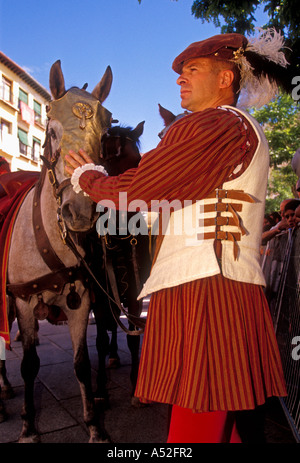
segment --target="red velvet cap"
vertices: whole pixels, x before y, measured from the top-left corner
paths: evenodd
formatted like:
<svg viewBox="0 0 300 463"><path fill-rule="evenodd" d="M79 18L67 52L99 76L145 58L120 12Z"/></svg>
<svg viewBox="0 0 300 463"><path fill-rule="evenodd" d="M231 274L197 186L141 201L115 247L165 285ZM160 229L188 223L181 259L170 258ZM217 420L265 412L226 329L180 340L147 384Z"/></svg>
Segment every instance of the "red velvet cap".
<svg viewBox="0 0 300 463"><path fill-rule="evenodd" d="M230 60L234 57L233 52L237 50L241 47L244 49L249 41L243 35L236 33L230 33L226 34L220 34L198 42L195 42L190 45L179 55L175 59L172 66L173 70L181 75L183 63L193 58L207 57L214 56L220 59Z"/></svg>

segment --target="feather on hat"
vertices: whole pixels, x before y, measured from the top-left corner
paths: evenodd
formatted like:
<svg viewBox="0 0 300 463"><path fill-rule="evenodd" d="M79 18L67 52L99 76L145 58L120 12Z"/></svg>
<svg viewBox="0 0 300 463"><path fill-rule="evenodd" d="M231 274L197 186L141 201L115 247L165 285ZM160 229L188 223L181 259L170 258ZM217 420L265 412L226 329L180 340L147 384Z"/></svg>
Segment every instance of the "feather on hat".
<svg viewBox="0 0 300 463"><path fill-rule="evenodd" d="M249 38L244 52L240 54L237 52L233 60L239 67L241 74L240 95L239 106L252 107L259 108L268 103L278 95L279 88L286 93L289 89L288 76L286 70L288 63L283 52L284 44L284 37L273 28L265 30L259 28L257 37Z"/></svg>

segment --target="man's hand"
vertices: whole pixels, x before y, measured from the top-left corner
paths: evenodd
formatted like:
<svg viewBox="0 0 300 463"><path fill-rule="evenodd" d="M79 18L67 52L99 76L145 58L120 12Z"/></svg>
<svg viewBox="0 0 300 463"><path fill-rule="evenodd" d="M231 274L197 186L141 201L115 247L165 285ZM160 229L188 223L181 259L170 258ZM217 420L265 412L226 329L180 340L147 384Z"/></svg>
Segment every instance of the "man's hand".
<svg viewBox="0 0 300 463"><path fill-rule="evenodd" d="M89 155L82 149L80 149L78 153L75 152L71 150L68 152L70 153L65 155L65 159L67 163L65 167L65 171L69 174L72 175L75 169L88 163L93 163L93 161Z"/></svg>
<svg viewBox="0 0 300 463"><path fill-rule="evenodd" d="M278 223L275 228L279 231L280 231L288 229L288 224L286 219L284 218L279 222Z"/></svg>

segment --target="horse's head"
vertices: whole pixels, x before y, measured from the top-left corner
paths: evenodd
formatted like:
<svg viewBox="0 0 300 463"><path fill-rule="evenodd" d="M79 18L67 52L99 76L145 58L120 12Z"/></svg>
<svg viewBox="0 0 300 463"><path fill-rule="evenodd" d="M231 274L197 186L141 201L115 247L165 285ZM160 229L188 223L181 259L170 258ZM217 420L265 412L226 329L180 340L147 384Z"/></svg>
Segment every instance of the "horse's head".
<svg viewBox="0 0 300 463"><path fill-rule="evenodd" d="M65 155L71 150L78 151L81 147L90 155L96 165L100 163L101 140L103 133L111 126L111 113L101 105L109 93L112 82L112 73L109 66L102 78L91 94L86 91L87 83L81 89L73 87L66 92L63 74L59 60L51 66L49 83L53 99L50 103L47 111L48 121L46 135L44 163L48 169L50 181L53 185L58 201L61 218L68 229L76 232L89 230L97 218L95 211L95 205L86 195L74 193L70 183L70 177L65 171Z"/></svg>
<svg viewBox="0 0 300 463"><path fill-rule="evenodd" d="M165 135L167 131L168 131L172 124L183 117L188 114L188 110L183 113L178 114L177 116L175 115L170 111L158 104L160 116L163 118L164 124L164 129L157 135L162 139Z"/></svg>
<svg viewBox="0 0 300 463"><path fill-rule="evenodd" d="M137 167L141 158L139 148L140 146L139 139L143 132L144 126L144 121L137 125L135 129L128 127L115 126L108 129L102 137L101 143L102 147L101 152L101 163L105 168L109 175L115 176L120 174L131 168Z"/></svg>

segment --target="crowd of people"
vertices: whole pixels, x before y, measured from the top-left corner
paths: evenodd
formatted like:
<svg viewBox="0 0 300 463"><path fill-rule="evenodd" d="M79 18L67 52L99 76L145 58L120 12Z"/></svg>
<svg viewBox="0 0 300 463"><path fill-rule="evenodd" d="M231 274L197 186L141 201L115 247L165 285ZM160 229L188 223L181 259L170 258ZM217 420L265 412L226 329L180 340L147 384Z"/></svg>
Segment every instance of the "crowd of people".
<svg viewBox="0 0 300 463"><path fill-rule="evenodd" d="M276 211L269 214L265 214L264 219L263 231L262 236L262 246L264 246L273 238L279 234L288 230L297 227L300 222L300 178L296 185L296 192L299 198L292 198L284 199L281 203L279 212Z"/></svg>

